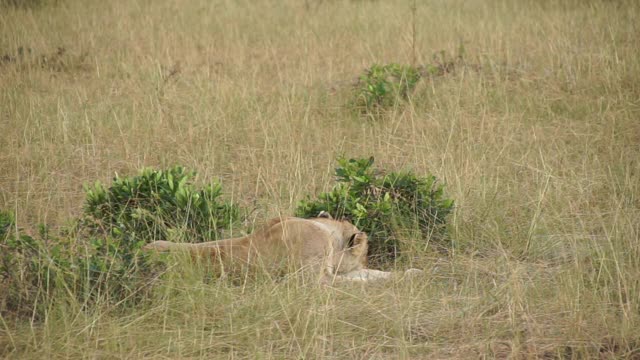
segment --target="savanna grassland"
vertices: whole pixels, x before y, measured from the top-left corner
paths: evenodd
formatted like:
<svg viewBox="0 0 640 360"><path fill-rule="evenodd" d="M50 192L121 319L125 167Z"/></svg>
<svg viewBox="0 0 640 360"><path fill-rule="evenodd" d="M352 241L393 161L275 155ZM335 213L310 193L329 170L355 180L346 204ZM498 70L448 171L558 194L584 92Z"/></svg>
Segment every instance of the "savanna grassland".
<svg viewBox="0 0 640 360"><path fill-rule="evenodd" d="M640 4L636 1L354 1L172 1L58 1L26 6L0 5L0 209L14 213L17 227L37 233L37 223L60 229L83 211L84 183L107 182L116 174L131 175L145 167L164 168L178 164L197 171L199 183L220 179L226 197L251 210L248 223L293 213L298 200L331 188L336 157L374 157L380 166L436 175L456 205L449 219L450 251L432 250L425 239L405 239L413 254L397 264L398 271L411 266L426 270L424 276L372 285L316 286L293 280L256 279L241 283L208 279L186 260L168 271L138 306L97 302L86 307L64 288L45 304L42 316L0 312L0 358L423 358L640 358ZM438 66L442 70L423 77L409 97L374 117L360 116L349 101L354 80L372 65L388 63Z"/></svg>

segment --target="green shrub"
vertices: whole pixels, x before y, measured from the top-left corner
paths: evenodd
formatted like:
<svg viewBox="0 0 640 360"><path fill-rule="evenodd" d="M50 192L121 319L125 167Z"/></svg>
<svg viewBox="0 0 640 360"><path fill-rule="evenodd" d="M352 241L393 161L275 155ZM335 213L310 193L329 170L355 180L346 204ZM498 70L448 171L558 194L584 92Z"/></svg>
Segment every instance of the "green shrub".
<svg viewBox="0 0 640 360"><path fill-rule="evenodd" d="M123 178L116 176L111 186L107 188L99 182L85 187L86 197L84 223L92 229L94 234L105 234L132 244L120 244L126 247L138 248L147 242L160 239L165 240L180 238L193 242L215 240L223 231L239 219L239 210L237 206L221 200L221 185L216 182L198 190L191 182L196 172L185 171L182 167L175 167L164 171L160 170L145 169L137 176Z"/></svg>
<svg viewBox="0 0 640 360"><path fill-rule="evenodd" d="M14 219L12 214L8 212L0 210L0 241L6 240L4 239L10 235L11 229L14 225Z"/></svg>
<svg viewBox="0 0 640 360"><path fill-rule="evenodd" d="M73 266L74 274L72 281L73 288L77 296L83 303L90 304L101 301L116 303L135 304L145 297L154 277L165 268L161 258L159 259L141 251L139 246L128 246L132 244L121 238L105 237L92 237L83 241L81 246L76 249Z"/></svg>
<svg viewBox="0 0 640 360"><path fill-rule="evenodd" d="M63 251L64 245L56 242L48 243L48 229L41 225L39 235L35 237L25 234L23 230L16 227L15 221L12 213L0 210L0 313L10 313L16 316L22 316L36 318L42 313L53 290L57 277L62 275L69 267L68 256L58 256Z"/></svg>
<svg viewBox="0 0 640 360"><path fill-rule="evenodd" d="M392 172L385 175L372 166L374 161L373 157L368 159L338 159L338 166L335 171L337 183L330 192L320 194L316 200L308 198L300 202L296 211L296 216L307 217L314 217L321 211L327 211L335 217L348 219L369 235L370 244L369 255L375 261L383 263L394 260L399 248L399 239L404 236L418 236L439 246L448 246L445 225L447 216L453 208L454 201L445 197L443 185L438 185L435 176L418 177L411 172Z"/></svg>
<svg viewBox="0 0 640 360"><path fill-rule="evenodd" d="M37 236L29 236L17 227L11 213L0 211L0 311L9 312L17 316L39 316L53 297L53 292L60 289L67 295L73 295L79 303L88 306L100 301L124 305L135 303L144 298L152 280L163 267L162 260L139 251L146 242L157 239L182 239L190 241L201 241L214 239L240 216L238 208L230 203L221 201L221 188L218 183L197 190L190 182L195 174L177 166L165 171L143 170L139 176L122 178L116 177L109 188L99 183L86 187L86 199L83 216L73 227L65 229L53 237L45 226L41 226Z"/></svg>
<svg viewBox="0 0 640 360"><path fill-rule="evenodd" d="M378 113L382 110L396 106L399 100L406 100L422 76L417 68L408 65L390 64L386 65L373 65L361 75L355 90L355 98L354 103L359 112L367 114L374 114Z"/></svg>
<svg viewBox="0 0 640 360"><path fill-rule="evenodd" d="M214 183L198 189L190 182L196 174L179 167L174 167L167 170L145 169L137 176L123 178L116 176L109 188L98 182L85 188L86 200L80 228L88 231L87 249L80 257L79 268L86 275L85 292L93 294L107 294L116 300L143 294L139 291L159 269L160 263L154 261L146 254L139 252L144 244L158 239L197 242L214 240L239 219L239 208L231 203L221 200L221 184Z"/></svg>
<svg viewBox="0 0 640 360"><path fill-rule="evenodd" d="M159 264L137 250L121 246L118 239L100 238L81 239L77 242L72 236L62 237L51 236L46 226L40 226L39 234L34 236L26 235L21 228L6 232L5 229L16 226L10 213L0 211L0 262L0 312L19 317L39 318L54 298L55 293L59 288L67 295L72 295L79 304L91 305L98 301L122 302L128 304L139 300L144 293L145 286L157 271Z"/></svg>

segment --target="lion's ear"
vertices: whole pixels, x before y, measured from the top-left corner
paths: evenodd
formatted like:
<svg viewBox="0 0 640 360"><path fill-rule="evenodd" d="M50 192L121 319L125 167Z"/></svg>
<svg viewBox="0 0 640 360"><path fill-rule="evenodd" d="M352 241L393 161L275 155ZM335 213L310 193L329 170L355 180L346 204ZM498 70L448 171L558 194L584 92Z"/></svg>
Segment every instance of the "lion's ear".
<svg viewBox="0 0 640 360"><path fill-rule="evenodd" d="M362 265L366 267L367 265L367 258L366 258L368 250L368 246L366 233L361 232L352 235L349 240L347 248L351 255L361 258Z"/></svg>
<svg viewBox="0 0 640 360"><path fill-rule="evenodd" d="M333 218L329 213L325 211L321 211L318 215L318 216L316 217L321 218L333 219Z"/></svg>
<svg viewBox="0 0 640 360"><path fill-rule="evenodd" d="M356 233L349 237L347 247L350 248L364 244L366 244L368 240L366 234L367 233L361 232L357 233Z"/></svg>

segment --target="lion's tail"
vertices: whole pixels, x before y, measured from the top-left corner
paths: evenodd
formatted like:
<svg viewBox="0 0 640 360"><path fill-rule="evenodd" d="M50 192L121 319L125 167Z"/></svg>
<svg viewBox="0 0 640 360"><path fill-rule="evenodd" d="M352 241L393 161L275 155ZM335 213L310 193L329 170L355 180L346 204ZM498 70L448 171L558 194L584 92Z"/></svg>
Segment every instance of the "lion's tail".
<svg viewBox="0 0 640 360"><path fill-rule="evenodd" d="M194 258L207 259L216 262L216 261L232 259L244 261L248 261L249 251L252 236L245 236L247 237L231 238L222 240L200 243L178 243L160 240L143 246L143 251L155 251L159 252L178 251L183 251L189 253ZM274 226L270 222L269 226Z"/></svg>
<svg viewBox="0 0 640 360"><path fill-rule="evenodd" d="M193 257L209 257L212 259L218 258L221 254L222 247L214 243L177 243L169 241L160 240L147 244L141 249L148 252L151 251L161 252L178 251L182 251L190 253Z"/></svg>

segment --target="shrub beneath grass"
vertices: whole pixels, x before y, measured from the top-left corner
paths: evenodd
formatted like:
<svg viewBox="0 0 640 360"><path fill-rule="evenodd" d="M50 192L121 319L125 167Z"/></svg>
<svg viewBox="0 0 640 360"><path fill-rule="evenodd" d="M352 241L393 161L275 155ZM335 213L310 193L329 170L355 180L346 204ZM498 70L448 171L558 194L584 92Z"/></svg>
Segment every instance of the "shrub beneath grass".
<svg viewBox="0 0 640 360"><path fill-rule="evenodd" d="M371 115L375 115L386 109L394 107L402 100L406 100L415 87L421 76L420 71L416 68L408 65L392 64L385 65L373 65L361 75L355 89L353 104L360 113Z"/></svg>
<svg viewBox="0 0 640 360"><path fill-rule="evenodd" d="M147 242L158 239L184 239L191 242L215 239L225 229L232 225L239 216L239 209L235 205L221 200L221 186L215 183L198 190L190 181L195 174L176 166L166 171L143 170L139 176L122 178L116 177L109 188L99 183L86 187L86 199L83 217L71 227L54 236L42 225L37 236L30 236L17 227L12 213L0 211L0 311L20 316L37 317L43 313L55 290L73 295L80 304L89 305L99 302L126 304L136 303L144 297L152 279L162 268L162 261L141 252L141 247Z"/></svg>
<svg viewBox="0 0 640 360"><path fill-rule="evenodd" d="M67 270L71 269L67 256L57 256L63 253L64 245L54 242L47 244L49 238L47 228L41 225L39 234L36 238L25 234L23 230L16 227L15 219L12 213L0 210L0 313L8 313L18 316L37 318L45 308L47 301L52 293L57 277L62 275L59 269Z"/></svg>
<svg viewBox="0 0 640 360"><path fill-rule="evenodd" d="M35 9L43 7L46 5L58 3L56 0L0 0L0 7L11 7L27 9Z"/></svg>
<svg viewBox="0 0 640 360"><path fill-rule="evenodd" d="M40 318L55 298L75 301L86 306L101 302L129 304L138 302L143 296L152 276L158 271L161 264L135 249L123 246L119 239L108 238L93 238L77 240L72 234L67 233L57 237L51 235L45 226L41 226L38 234L33 236L25 234L24 229L16 228L14 219L11 213L0 211L0 312L19 317Z"/></svg>
<svg viewBox="0 0 640 360"><path fill-rule="evenodd" d="M108 188L99 182L85 187L86 195L84 224L90 228L94 234L106 234L122 240L140 245L153 240L182 238L192 242L198 242L214 240L220 235L222 230L229 228L239 217L239 208L232 203L221 200L222 186L216 182L198 190L191 182L196 173L187 171L181 167L174 167L167 170L159 170L145 169L137 176L123 178L116 176Z"/></svg>
<svg viewBox="0 0 640 360"><path fill-rule="evenodd" d="M167 170L145 169L137 176L123 178L116 176L108 188L99 182L85 187L86 197L84 217L80 223L80 231L88 231L90 251L81 263L81 270L87 274L89 284L104 293L115 294L118 299L129 296L135 292L157 271L158 264L152 262L148 256L139 251L144 244L158 239L197 242L214 240L220 236L222 231L230 227L238 220L240 212L237 206L221 199L222 189L220 184L214 183L198 189L191 183L196 172L188 171L181 167L174 167Z"/></svg>
<svg viewBox="0 0 640 360"><path fill-rule="evenodd" d="M321 211L327 211L335 217L348 219L362 230L368 233L370 242L369 255L376 263L388 263L394 260L399 249L399 239L406 236L418 237L443 247L448 247L448 239L446 235L446 218L453 208L454 201L445 197L443 185L438 185L435 176L420 177L408 171L384 173L373 168L374 157L367 159L338 159L338 166L335 171L337 183L330 192L320 194L316 199L308 198L300 202L296 210L296 215L303 217L314 217Z"/></svg>

